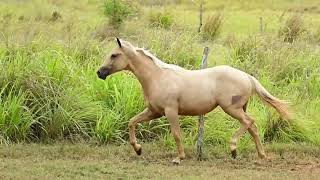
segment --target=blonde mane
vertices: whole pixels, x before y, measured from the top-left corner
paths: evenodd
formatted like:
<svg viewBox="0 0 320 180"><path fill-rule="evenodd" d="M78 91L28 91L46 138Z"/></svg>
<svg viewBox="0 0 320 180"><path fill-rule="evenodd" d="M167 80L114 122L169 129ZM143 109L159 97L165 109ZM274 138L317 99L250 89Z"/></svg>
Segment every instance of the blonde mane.
<svg viewBox="0 0 320 180"><path fill-rule="evenodd" d="M139 48L134 46L129 42L127 41L121 40L122 44L126 46L128 48L133 51L133 52L138 51L142 52L142 54L150 58L156 65L162 69L170 69L176 71L187 71L187 69L185 69L177 65L171 64L166 63L159 59L154 55L147 50L143 48Z"/></svg>
<svg viewBox="0 0 320 180"><path fill-rule="evenodd" d="M156 65L162 69L169 69L177 71L185 71L187 70L177 65L171 64L166 63L159 59L147 50L146 50L142 48L136 48L136 50L140 51L146 56L150 58Z"/></svg>

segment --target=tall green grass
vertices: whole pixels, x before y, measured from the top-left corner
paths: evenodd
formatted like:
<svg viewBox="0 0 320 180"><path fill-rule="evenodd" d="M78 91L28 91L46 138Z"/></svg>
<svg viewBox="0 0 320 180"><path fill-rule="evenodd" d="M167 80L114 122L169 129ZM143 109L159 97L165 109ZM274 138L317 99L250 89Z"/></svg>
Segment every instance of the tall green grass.
<svg viewBox="0 0 320 180"><path fill-rule="evenodd" d="M26 98L26 94L20 90L15 93L14 94L13 89L9 89L6 85L1 89L0 96L0 104L1 102L0 111L0 123L1 135L0 139L1 143L7 143L12 140L17 141L22 141L26 140L31 134L31 126L37 122L37 117L33 116L32 112L25 105ZM15 88L14 86L11 88Z"/></svg>
<svg viewBox="0 0 320 180"><path fill-rule="evenodd" d="M1 22L0 67L0 143L7 143L20 141L33 142L47 142L67 139L71 141L86 140L102 143L123 143L128 141L128 121L136 114L144 109L144 101L140 85L133 75L127 72L116 73L104 81L97 78L95 72L103 62L103 58L116 46L112 32L103 30L108 20L103 14L104 10L101 3L95 1L65 2L39 1L33 2L21 2L24 6L20 6L18 2L1 2L7 8L0 7ZM197 23L193 23L198 17L198 9L188 1L177 1L173 3L159 3L154 4L149 1L148 6L141 6L142 15L134 19L129 19L123 23L123 28L119 30L120 36L141 47L146 47L164 61L177 64L189 69L199 69L203 46L210 46L209 65L229 64L253 75L275 96L290 101L295 117L292 122L282 121L272 108L264 106L258 98L251 98L248 110L250 115L256 120L261 138L265 143L280 142L304 142L320 145L320 121L319 116L320 90L320 53L316 44L317 30L307 26L312 33L310 38L295 38L291 44L283 41L284 35L279 37L279 29L283 28L281 23L276 23L270 19L270 26L264 34L257 29L257 33L238 35L249 22L238 22L238 18L224 12L224 26L219 29L219 36L214 36L214 41L206 41L197 31ZM228 147L230 137L239 127L239 123L218 109L206 115L205 133L204 140L206 144ZM138 126L137 133L139 140L150 141L159 140L171 147L175 144L169 130L169 126L165 117ZM148 20L149 12L154 8L163 8L176 12L171 15L175 22L167 28L150 27ZM185 143L193 145L197 136L197 117L180 117ZM236 8L230 8L230 11L241 14L241 19L256 19L256 12L245 12ZM243 148L252 143L250 135L245 135L239 145ZM259 2L250 2L248 9L254 8L259 12ZM59 18L54 21L50 21L54 12L59 12ZM102 28L103 39L96 35L95 30ZM270 13L279 14L278 10L268 5ZM226 46L225 40L228 35L234 37ZM33 11L26 7L43 7ZM213 7L211 0L205 7ZM226 27L235 27L227 32ZM232 6L244 7L236 3ZM287 3L283 2L282 7L286 7ZM214 6L219 12L221 8Z"/></svg>

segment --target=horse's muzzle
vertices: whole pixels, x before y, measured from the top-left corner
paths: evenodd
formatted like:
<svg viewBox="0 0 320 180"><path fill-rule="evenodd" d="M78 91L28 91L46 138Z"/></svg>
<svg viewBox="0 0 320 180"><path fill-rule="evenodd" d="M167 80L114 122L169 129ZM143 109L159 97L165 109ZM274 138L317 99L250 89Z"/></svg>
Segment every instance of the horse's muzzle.
<svg viewBox="0 0 320 180"><path fill-rule="evenodd" d="M97 73L98 77L101 79L105 80L110 73L108 72L110 71L104 71L98 70Z"/></svg>

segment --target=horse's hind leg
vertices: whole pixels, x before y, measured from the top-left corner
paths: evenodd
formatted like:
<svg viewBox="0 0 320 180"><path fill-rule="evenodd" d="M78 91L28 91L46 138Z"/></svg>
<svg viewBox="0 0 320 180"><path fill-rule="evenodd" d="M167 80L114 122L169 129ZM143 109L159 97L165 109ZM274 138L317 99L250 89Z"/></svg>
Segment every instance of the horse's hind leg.
<svg viewBox="0 0 320 180"><path fill-rule="evenodd" d="M234 158L236 158L237 155L236 150L237 146L237 142L243 133L248 130L248 129L254 122L252 119L248 118L242 108L238 108L230 107L228 108L223 108L224 111L228 114L234 118L239 120L241 124L241 126L239 130L232 136L230 147L232 156Z"/></svg>
<svg viewBox="0 0 320 180"><path fill-rule="evenodd" d="M248 130L250 134L253 138L254 142L256 146L256 149L258 153L258 156L263 159L264 158L266 157L265 153L260 140L256 124L254 122L248 129ZM248 101L243 107L243 111L246 113L247 105ZM251 119L253 118L251 118L246 114L247 118ZM254 121L253 119L252 121Z"/></svg>
<svg viewBox="0 0 320 180"><path fill-rule="evenodd" d="M248 130L250 134L253 138L255 143L259 158L263 158L262 159L266 158L266 156L260 140L259 135L257 131L257 126L255 124L254 122Z"/></svg>

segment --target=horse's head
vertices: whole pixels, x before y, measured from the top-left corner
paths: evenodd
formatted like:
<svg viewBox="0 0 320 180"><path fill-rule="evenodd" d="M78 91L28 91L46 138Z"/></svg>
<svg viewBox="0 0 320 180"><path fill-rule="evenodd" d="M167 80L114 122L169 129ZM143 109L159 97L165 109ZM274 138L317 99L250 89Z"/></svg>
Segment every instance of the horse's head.
<svg viewBox="0 0 320 180"><path fill-rule="evenodd" d="M128 42L120 40L121 39L115 38L117 39L118 47L113 50L106 58L103 64L99 69L97 72L98 77L101 79L105 80L107 76L120 71L125 70L129 70L130 66L130 59L137 55L136 54L135 48Z"/></svg>

